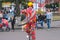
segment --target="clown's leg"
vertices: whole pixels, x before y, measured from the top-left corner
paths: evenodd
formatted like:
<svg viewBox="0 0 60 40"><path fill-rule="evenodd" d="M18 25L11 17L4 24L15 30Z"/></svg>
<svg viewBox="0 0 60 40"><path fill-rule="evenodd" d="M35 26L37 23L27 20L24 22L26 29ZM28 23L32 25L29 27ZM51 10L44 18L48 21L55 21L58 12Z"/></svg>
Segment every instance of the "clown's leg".
<svg viewBox="0 0 60 40"><path fill-rule="evenodd" d="M36 36L35 31L32 31L32 36L31 34L32 40L36 40Z"/></svg>

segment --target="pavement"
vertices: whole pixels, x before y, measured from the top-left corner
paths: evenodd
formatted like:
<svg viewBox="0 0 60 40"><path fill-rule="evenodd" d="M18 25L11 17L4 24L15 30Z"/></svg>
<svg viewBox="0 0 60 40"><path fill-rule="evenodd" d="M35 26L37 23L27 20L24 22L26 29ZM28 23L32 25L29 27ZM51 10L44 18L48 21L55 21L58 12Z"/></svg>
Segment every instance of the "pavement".
<svg viewBox="0 0 60 40"><path fill-rule="evenodd" d="M44 29L36 29L36 40L60 40L60 21L53 21L51 22L51 29L48 30L47 27L46 23L44 23ZM17 30L14 31L13 33L11 30L9 32L0 32L0 40L28 40L28 38L26 37L28 35L23 31L20 29L22 26L21 26L21 21L20 20L19 21L17 21L17 23L15 24L15 28L17 28ZM9 23L9 27L11 27L11 24ZM41 27L39 23L38 26ZM19 25L20 25L20 26ZM18 29L19 28L19 29Z"/></svg>
<svg viewBox="0 0 60 40"><path fill-rule="evenodd" d="M36 40L60 40L60 28L51 28L50 30L46 29L40 29L36 30ZM11 32L0 32L0 40L28 40L27 36L26 38L27 34L21 30L16 30L13 32L9 31Z"/></svg>

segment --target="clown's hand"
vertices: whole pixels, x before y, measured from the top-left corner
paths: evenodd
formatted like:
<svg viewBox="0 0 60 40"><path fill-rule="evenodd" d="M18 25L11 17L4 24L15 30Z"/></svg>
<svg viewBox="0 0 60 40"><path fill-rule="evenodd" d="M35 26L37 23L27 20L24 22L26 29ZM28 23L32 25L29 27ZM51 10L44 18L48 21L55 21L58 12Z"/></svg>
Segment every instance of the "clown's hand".
<svg viewBox="0 0 60 40"><path fill-rule="evenodd" d="M22 31L25 31L25 27L27 25L22 26Z"/></svg>

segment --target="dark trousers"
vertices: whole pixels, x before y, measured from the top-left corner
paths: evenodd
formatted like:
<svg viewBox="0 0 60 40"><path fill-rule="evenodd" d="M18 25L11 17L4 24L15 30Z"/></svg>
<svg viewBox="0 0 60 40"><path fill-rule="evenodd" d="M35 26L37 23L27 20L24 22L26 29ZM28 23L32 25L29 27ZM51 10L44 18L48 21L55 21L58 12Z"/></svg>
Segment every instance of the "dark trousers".
<svg viewBox="0 0 60 40"><path fill-rule="evenodd" d="M0 18L0 24L2 22L2 18Z"/></svg>
<svg viewBox="0 0 60 40"><path fill-rule="evenodd" d="M47 24L49 30L51 26L51 19L47 19Z"/></svg>
<svg viewBox="0 0 60 40"><path fill-rule="evenodd" d="M12 29L13 31L14 29L14 23L11 23Z"/></svg>

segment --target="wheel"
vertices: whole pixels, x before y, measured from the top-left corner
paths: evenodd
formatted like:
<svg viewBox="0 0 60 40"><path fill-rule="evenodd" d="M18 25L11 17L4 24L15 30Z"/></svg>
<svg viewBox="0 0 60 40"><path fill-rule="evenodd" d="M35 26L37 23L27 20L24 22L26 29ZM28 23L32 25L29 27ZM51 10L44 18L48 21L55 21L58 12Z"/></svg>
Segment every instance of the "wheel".
<svg viewBox="0 0 60 40"><path fill-rule="evenodd" d="M29 40L30 40L30 36L29 35Z"/></svg>
<svg viewBox="0 0 60 40"><path fill-rule="evenodd" d="M2 32L5 30L1 29Z"/></svg>
<svg viewBox="0 0 60 40"><path fill-rule="evenodd" d="M31 40L31 36L29 32L29 40Z"/></svg>
<svg viewBox="0 0 60 40"><path fill-rule="evenodd" d="M0 30L0 32L3 32L4 31L1 27Z"/></svg>
<svg viewBox="0 0 60 40"><path fill-rule="evenodd" d="M6 28L6 31L9 32L10 30L10 28Z"/></svg>

